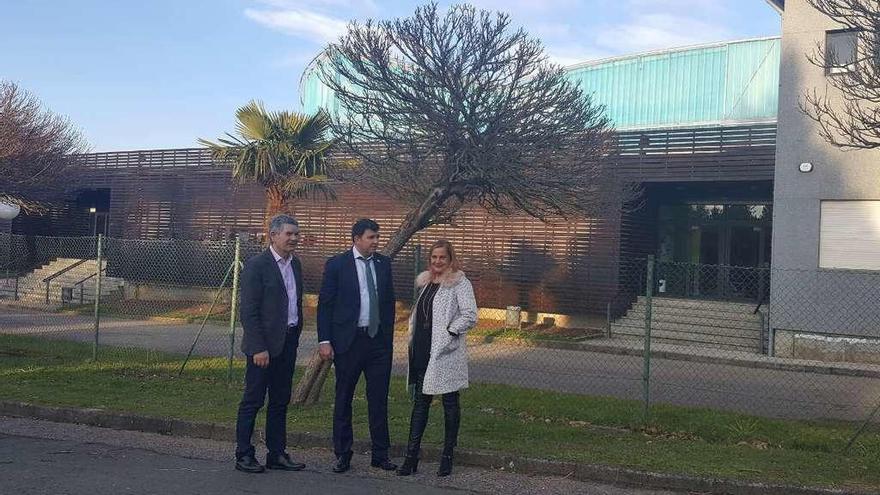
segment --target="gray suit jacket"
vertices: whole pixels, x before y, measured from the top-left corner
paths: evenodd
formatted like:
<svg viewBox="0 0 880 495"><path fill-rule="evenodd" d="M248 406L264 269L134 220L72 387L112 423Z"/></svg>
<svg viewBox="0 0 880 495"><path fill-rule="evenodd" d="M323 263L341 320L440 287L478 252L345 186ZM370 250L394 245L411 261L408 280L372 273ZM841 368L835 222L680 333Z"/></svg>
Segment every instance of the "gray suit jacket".
<svg viewBox="0 0 880 495"><path fill-rule="evenodd" d="M242 275L240 306L240 317L244 331L241 347L242 352L249 356L268 350L271 357L282 353L287 329L287 319L288 297L280 270L271 252L267 250L247 262ZM303 289L301 264L294 255L291 264L297 291L297 305L299 317L297 326L300 331L303 323L302 301Z"/></svg>

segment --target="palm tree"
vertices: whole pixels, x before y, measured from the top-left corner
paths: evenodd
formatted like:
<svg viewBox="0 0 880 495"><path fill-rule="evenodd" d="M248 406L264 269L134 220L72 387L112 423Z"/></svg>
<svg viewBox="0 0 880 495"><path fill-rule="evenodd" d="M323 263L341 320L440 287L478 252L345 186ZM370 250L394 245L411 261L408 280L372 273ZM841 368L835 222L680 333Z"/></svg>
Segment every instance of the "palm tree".
<svg viewBox="0 0 880 495"><path fill-rule="evenodd" d="M265 188L267 200L265 216L267 222L274 215L282 211L287 200L292 198L321 196L334 198L327 174L324 155L333 144L326 136L330 126L329 116L322 110L311 116L287 111L267 112L261 101L252 101L236 110L236 131L239 137L226 133L227 138L219 138L217 143L199 138L199 143L210 148L213 159L231 166L233 177L241 182L257 181Z"/></svg>

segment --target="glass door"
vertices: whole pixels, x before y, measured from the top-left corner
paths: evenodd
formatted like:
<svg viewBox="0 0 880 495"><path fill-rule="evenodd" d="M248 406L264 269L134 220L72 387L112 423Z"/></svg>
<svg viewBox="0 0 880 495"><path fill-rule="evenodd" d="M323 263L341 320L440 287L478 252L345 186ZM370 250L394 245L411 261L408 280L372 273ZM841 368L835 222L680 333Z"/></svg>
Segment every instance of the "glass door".
<svg viewBox="0 0 880 495"><path fill-rule="evenodd" d="M661 207L658 237L658 276L663 288L660 293L673 296L746 300L758 299L769 285L766 267L770 260L771 206L758 204L684 204Z"/></svg>
<svg viewBox="0 0 880 495"><path fill-rule="evenodd" d="M691 291L693 295L697 297L716 293L719 285L719 276L718 267L720 260L720 250L722 235L722 231L718 226L712 225L702 225L691 228L692 236L692 245L691 249L693 266L691 278L692 284Z"/></svg>

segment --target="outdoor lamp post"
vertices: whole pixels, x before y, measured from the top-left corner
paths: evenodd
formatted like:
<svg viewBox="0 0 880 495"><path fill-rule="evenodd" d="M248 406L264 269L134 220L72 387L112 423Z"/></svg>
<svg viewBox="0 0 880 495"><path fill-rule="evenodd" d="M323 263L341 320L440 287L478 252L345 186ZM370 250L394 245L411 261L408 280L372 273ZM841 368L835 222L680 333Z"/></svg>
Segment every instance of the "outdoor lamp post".
<svg viewBox="0 0 880 495"><path fill-rule="evenodd" d="M90 217L90 222L92 229L92 235L95 236L97 235L96 231L97 225L96 207L90 207L88 211L89 211Z"/></svg>
<svg viewBox="0 0 880 495"><path fill-rule="evenodd" d="M8 234L7 249L6 272L6 278L9 279L9 269L11 262L12 232L12 222L19 214L21 210L20 206L17 205L4 203L0 202L0 219L8 221L9 225Z"/></svg>

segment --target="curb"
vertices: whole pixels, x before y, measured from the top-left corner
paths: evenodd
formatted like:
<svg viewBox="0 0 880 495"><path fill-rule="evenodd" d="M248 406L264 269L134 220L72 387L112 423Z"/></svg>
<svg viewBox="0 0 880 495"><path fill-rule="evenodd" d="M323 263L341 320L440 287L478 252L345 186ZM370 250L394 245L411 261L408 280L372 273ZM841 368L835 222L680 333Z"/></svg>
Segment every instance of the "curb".
<svg viewBox="0 0 880 495"><path fill-rule="evenodd" d="M609 466L550 461L495 453L461 450L456 453L456 462L465 466L504 470L527 475L568 477L575 480L647 488L733 495L864 495L870 492L853 491L748 482L734 480L693 477L649 472ZM232 442L235 436L234 426L166 418L149 417L103 410L44 406L14 401L0 401L0 416L23 417L62 423L70 423L123 430ZM329 436L310 433L288 434L288 442L295 446L326 448L331 444ZM422 449L426 458L440 457L440 448L427 447ZM370 447L367 441L356 441L353 449L367 452ZM405 448L401 445L393 445L391 455L402 456Z"/></svg>

